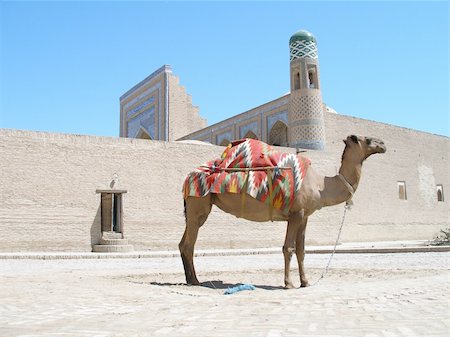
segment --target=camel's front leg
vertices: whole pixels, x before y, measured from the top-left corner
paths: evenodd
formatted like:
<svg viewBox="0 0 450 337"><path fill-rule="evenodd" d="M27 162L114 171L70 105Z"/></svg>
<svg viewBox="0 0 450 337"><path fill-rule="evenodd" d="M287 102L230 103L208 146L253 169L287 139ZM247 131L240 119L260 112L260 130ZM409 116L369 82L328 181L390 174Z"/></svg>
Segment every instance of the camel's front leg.
<svg viewBox="0 0 450 337"><path fill-rule="evenodd" d="M296 243L296 253L298 264L300 277L301 287L305 287L309 286L309 283L305 275L304 265L305 249L305 236L306 228L308 217L304 217L301 221L297 234Z"/></svg>
<svg viewBox="0 0 450 337"><path fill-rule="evenodd" d="M290 271L290 264L292 256L295 251L295 242L299 226L301 222L301 216L299 212L293 212L295 213L290 213L287 227L286 236L283 248L284 261L285 265L284 272L284 276L285 288L288 289L295 288L291 280Z"/></svg>

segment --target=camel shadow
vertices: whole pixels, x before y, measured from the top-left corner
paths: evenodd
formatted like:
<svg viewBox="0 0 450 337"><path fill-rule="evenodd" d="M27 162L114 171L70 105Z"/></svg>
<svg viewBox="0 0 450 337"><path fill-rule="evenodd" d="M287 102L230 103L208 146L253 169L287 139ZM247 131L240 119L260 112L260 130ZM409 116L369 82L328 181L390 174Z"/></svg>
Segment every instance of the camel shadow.
<svg viewBox="0 0 450 337"><path fill-rule="evenodd" d="M209 281L201 282L199 286L211 289L220 290L224 290L243 284L241 283L225 283L220 280L215 280L213 281ZM184 283L172 283L164 282L166 283L156 282L150 282L151 285L167 287L178 286L182 286L193 287ZM280 290L280 289L284 290L285 288L281 286L259 285L252 284L256 289L271 290Z"/></svg>

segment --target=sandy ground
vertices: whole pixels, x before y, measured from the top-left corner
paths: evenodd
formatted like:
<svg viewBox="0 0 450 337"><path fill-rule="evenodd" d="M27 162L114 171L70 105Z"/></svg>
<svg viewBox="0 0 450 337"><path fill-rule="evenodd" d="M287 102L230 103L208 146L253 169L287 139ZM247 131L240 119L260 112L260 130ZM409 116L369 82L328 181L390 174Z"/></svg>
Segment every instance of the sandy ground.
<svg viewBox="0 0 450 337"><path fill-rule="evenodd" d="M450 336L450 253L346 254L335 254L329 273L317 284L308 288L283 290L282 253L276 254L237 256L209 256L196 258L197 274L203 285L198 287L186 286L180 258L111 259L99 260L0 260L0 336L248 336L365 336L369 337L422 336ZM306 258L307 274L312 284L319 278L329 258L328 254L308 254ZM254 284L256 290L239 292L233 295L224 295L224 290L240 283ZM299 284L296 267L294 282Z"/></svg>

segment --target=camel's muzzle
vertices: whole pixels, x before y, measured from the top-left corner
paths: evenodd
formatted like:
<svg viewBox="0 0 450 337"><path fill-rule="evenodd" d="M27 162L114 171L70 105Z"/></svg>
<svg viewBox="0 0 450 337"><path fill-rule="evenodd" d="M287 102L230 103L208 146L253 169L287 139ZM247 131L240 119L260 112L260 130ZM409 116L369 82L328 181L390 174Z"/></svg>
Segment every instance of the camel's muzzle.
<svg viewBox="0 0 450 337"><path fill-rule="evenodd" d="M365 141L368 147L369 152L369 156L370 154L379 153L385 153L386 151L386 146L382 140L375 138L366 138Z"/></svg>
<svg viewBox="0 0 450 337"><path fill-rule="evenodd" d="M379 153L385 153L387 149L386 146L383 141L379 141L375 143L374 142L376 152Z"/></svg>

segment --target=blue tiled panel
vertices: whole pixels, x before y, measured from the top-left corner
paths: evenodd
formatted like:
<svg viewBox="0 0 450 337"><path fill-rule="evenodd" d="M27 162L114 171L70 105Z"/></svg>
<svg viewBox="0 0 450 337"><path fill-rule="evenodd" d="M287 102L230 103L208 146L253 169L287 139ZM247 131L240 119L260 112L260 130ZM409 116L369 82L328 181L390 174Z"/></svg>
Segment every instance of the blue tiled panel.
<svg viewBox="0 0 450 337"><path fill-rule="evenodd" d="M127 119L129 119L134 115L138 113L143 109L149 105L154 103L155 99L154 97L150 97L150 98L144 101L134 108L128 111L127 112Z"/></svg>
<svg viewBox="0 0 450 337"><path fill-rule="evenodd" d="M254 134L258 136L259 132L258 123L259 125L258 121L254 121L254 122L249 123L240 127L239 132L239 134L240 138L244 138L248 131L252 131Z"/></svg>
<svg viewBox="0 0 450 337"><path fill-rule="evenodd" d="M267 131L269 135L270 131L275 123L279 120L283 122L287 125L288 125L288 111L287 110L268 116L267 119Z"/></svg>
<svg viewBox="0 0 450 337"><path fill-rule="evenodd" d="M219 145L222 141L226 139L226 140L231 141L233 140L233 136L231 131L227 131L229 132L225 132L216 136L216 144Z"/></svg>
<svg viewBox="0 0 450 337"><path fill-rule="evenodd" d="M137 115L135 117L128 121L128 133L127 137L135 137L142 126L150 135L152 139L155 139L155 107L153 106L148 109Z"/></svg>

